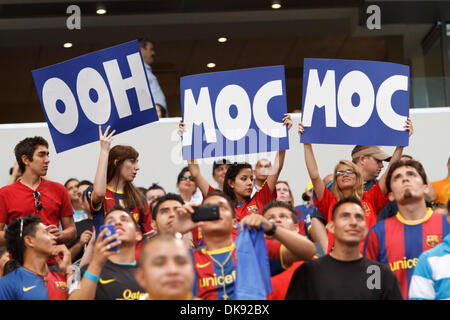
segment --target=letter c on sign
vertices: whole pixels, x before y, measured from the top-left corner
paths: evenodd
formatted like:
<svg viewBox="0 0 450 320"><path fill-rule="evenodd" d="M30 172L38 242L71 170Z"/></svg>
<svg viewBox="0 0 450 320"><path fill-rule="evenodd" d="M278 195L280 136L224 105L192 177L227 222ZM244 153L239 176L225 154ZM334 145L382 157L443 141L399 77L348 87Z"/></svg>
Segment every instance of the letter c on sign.
<svg viewBox="0 0 450 320"><path fill-rule="evenodd" d="M274 97L283 95L282 86L281 80L275 80L267 83L260 88L256 94L254 99L253 106L253 112L255 121L260 129L262 131L267 135L277 138L281 138L286 136L286 127L281 123L273 121L270 117L267 110L268 104L270 99Z"/></svg>
<svg viewBox="0 0 450 320"><path fill-rule="evenodd" d="M54 77L47 80L44 85L42 91L42 97L43 103L48 119L56 129L63 134L70 134L75 130L78 124L78 113L77 104L74 96L67 84L59 78ZM61 100L65 106L65 111L61 114L56 107L56 101Z"/></svg>
<svg viewBox="0 0 450 320"><path fill-rule="evenodd" d="M215 114L217 126L223 135L229 140L237 141L245 136L250 126L251 118L251 106L249 98L245 90L241 87L237 85L228 85L222 89L216 99ZM237 118L233 119L229 113L229 109L231 105L236 105L238 112Z"/></svg>
<svg viewBox="0 0 450 320"><path fill-rule="evenodd" d="M392 129L400 131L404 131L403 127L407 118L406 116L402 116L398 114L394 111L392 107L391 102L392 97L395 92L400 90L407 91L408 87L408 78L405 76L397 75L391 77L387 79L381 84L377 94L376 101L376 106L378 114L383 123Z"/></svg>

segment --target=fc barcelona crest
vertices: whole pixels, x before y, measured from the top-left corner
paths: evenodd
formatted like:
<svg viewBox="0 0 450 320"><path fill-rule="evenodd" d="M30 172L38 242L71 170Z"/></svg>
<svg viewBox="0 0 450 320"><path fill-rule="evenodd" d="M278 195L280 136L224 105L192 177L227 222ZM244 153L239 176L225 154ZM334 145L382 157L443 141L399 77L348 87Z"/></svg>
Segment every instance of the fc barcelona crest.
<svg viewBox="0 0 450 320"><path fill-rule="evenodd" d="M252 205L247 208L249 213L258 213L259 211L258 207L256 206L258 205Z"/></svg>
<svg viewBox="0 0 450 320"><path fill-rule="evenodd" d="M431 248L435 247L437 245L441 242L439 236L437 235L427 235L426 238L426 245Z"/></svg>
<svg viewBox="0 0 450 320"><path fill-rule="evenodd" d="M55 281L55 286L57 289L58 290L62 292L67 292L68 290L68 288L66 282L60 281Z"/></svg>

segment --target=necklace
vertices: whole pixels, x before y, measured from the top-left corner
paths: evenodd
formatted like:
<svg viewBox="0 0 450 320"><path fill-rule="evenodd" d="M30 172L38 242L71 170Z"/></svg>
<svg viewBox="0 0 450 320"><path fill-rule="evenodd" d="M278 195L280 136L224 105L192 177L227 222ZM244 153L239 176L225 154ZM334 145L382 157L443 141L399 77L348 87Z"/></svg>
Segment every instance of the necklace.
<svg viewBox="0 0 450 320"><path fill-rule="evenodd" d="M38 277L43 281L45 286L47 285L47 280L46 278L48 273L44 275L42 275L31 270L23 266L21 267L28 271L32 273Z"/></svg>
<svg viewBox="0 0 450 320"><path fill-rule="evenodd" d="M223 296L222 296L224 300L227 300L229 296L227 295L226 291L225 274L224 267L230 259L232 256L233 250L231 250L227 257L224 261L223 263L218 262L212 255L208 253L208 254L213 261L215 263L219 266L221 270L221 274L223 281Z"/></svg>

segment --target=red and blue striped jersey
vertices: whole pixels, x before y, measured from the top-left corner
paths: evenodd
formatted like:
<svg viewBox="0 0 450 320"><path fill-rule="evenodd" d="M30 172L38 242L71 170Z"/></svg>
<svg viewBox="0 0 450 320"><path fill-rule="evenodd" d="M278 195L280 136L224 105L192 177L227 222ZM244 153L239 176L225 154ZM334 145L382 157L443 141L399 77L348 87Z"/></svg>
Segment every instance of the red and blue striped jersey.
<svg viewBox="0 0 450 320"><path fill-rule="evenodd" d="M193 290L193 295L205 300L224 300L233 299L234 293L234 284L236 276L235 266L236 254L234 241L231 246L216 250L208 251L204 248L192 252L195 272L195 278ZM211 257L221 264L223 264L223 273L221 268Z"/></svg>
<svg viewBox="0 0 450 320"><path fill-rule="evenodd" d="M308 206L304 204L302 205L296 206L294 209L297 215L298 220L299 232L301 235L305 236L309 239L311 240L312 238L310 234L311 226L311 220L312 214L316 206L312 205Z"/></svg>
<svg viewBox="0 0 450 320"><path fill-rule="evenodd" d="M421 253L430 249L441 243L443 238L450 232L450 226L447 221L447 217L441 214L435 213L429 208L424 218L418 221L406 221L399 213L395 216L381 221L374 225L370 230L364 245L364 254L367 258L378 261L387 265L396 275L402 290L403 297L407 297L410 281L416 264Z"/></svg>
<svg viewBox="0 0 450 320"><path fill-rule="evenodd" d="M208 251L204 247L191 252L194 265L195 275L193 290L193 295L203 300L234 300L234 286L236 278L236 251L234 242L230 246L216 250ZM271 273L272 277L288 268L283 263L281 255L281 243L273 240L266 240L266 245L268 252ZM218 263L223 264L223 273L221 268Z"/></svg>

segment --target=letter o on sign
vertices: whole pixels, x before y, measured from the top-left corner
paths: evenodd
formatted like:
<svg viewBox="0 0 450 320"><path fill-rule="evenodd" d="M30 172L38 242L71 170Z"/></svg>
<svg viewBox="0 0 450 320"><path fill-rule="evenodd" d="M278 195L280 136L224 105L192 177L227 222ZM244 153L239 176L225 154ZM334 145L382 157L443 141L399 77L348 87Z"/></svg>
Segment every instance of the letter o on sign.
<svg viewBox="0 0 450 320"><path fill-rule="evenodd" d="M228 85L222 89L217 97L215 107L215 116L218 128L227 139L237 141L245 136L250 126L252 114L251 109L251 104L248 96L245 90L241 87L237 85ZM231 105L236 105L238 112L237 116L234 120L230 115L229 110Z"/></svg>
<svg viewBox="0 0 450 320"><path fill-rule="evenodd" d="M104 124L109 120L111 111L111 101L107 85L100 74L94 68L84 68L79 73L77 79L77 93L81 107L87 118L96 124ZM99 99L95 102L91 100L89 93L91 89L96 90Z"/></svg>
<svg viewBox="0 0 450 320"><path fill-rule="evenodd" d="M349 126L354 127L360 127L368 121L372 113L374 107L375 97L374 89L370 80L363 72L357 71L351 71L343 77L339 86L337 99L340 118ZM360 98L360 102L358 106L353 106L351 99L354 93L358 94Z"/></svg>
<svg viewBox="0 0 450 320"><path fill-rule="evenodd" d="M48 119L55 128L57 130L63 134L70 134L75 130L78 124L78 113L77 104L74 96L67 84L59 78L54 77L47 80L44 85L42 91L42 97L43 103ZM65 104L65 111L62 113L57 110L56 103L59 99Z"/></svg>

